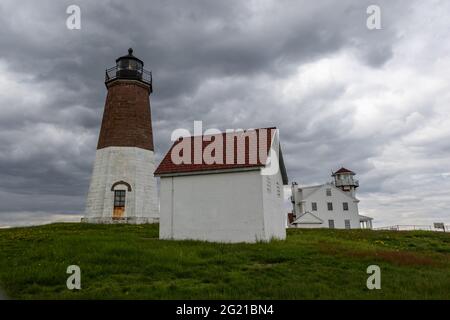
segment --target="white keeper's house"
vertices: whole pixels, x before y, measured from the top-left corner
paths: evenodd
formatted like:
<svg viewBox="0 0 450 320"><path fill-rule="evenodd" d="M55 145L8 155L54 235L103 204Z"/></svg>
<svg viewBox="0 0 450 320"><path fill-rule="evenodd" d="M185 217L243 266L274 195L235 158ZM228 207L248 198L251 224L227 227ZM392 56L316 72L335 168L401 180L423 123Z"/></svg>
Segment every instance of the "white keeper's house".
<svg viewBox="0 0 450 320"><path fill-rule="evenodd" d="M210 135L185 137L176 141L165 156L156 170L154 175L160 177L160 239L189 239L219 242L247 242L268 241L272 239L286 239L285 222L285 211L283 203L283 186L289 184L279 144L279 135L276 127ZM174 156L185 156L186 162L174 162ZM197 163L191 163L199 154L201 158ZM209 154L209 159L205 158L204 154ZM266 165L269 158L271 165ZM280 161L273 161L276 157Z"/></svg>
<svg viewBox="0 0 450 320"><path fill-rule="evenodd" d="M372 218L363 215L359 215L358 206L359 201L355 195L359 182L353 178L355 173L345 168L341 168L332 174L334 182L313 186L299 187L296 183L292 183L292 194L291 199L293 206L293 212L288 215L288 223L289 227L302 228L330 228L345 229L372 228Z"/></svg>

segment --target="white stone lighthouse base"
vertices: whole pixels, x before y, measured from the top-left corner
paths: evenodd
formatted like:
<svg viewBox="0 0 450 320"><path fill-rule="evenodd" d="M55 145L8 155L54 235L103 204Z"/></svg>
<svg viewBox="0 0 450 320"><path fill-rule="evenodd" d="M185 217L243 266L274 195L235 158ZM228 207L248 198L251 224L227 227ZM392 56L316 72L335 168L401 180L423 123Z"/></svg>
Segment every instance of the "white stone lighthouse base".
<svg viewBox="0 0 450 320"><path fill-rule="evenodd" d="M123 223L137 224L150 223L157 223L159 220L159 208L157 200L156 179L153 174L155 168L153 151L143 149L134 147L109 147L97 150L92 177L87 200L85 215L81 222L102 224ZM119 216L114 216L114 190L121 190L125 191L125 205L123 213Z"/></svg>

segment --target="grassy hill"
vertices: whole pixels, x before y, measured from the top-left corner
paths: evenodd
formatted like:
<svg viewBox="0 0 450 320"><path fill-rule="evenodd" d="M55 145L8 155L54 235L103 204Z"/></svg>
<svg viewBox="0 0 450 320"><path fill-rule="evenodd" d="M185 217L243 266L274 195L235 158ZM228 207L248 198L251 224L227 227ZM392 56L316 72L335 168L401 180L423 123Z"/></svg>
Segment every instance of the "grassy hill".
<svg viewBox="0 0 450 320"><path fill-rule="evenodd" d="M218 244L193 241L158 241L158 225L115 225L53 224L44 226L0 230L0 285L10 298L27 299L239 299L414 299L450 299L450 233L373 231L361 230L288 230L288 240L254 244ZM66 287L66 267L73 264L79 265L81 269L81 291L69 291ZM381 267L381 290L367 290L366 285L366 267L374 263Z"/></svg>

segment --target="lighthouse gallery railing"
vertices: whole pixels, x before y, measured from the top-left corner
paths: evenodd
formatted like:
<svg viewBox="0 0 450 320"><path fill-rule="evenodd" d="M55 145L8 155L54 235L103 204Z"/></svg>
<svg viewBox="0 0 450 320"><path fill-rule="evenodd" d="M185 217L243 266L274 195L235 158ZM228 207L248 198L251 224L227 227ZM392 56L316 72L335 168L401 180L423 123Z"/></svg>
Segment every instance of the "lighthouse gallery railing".
<svg viewBox="0 0 450 320"><path fill-rule="evenodd" d="M144 69L122 69L115 65L114 67L107 69L105 73L105 83L109 82L118 78L125 79L139 80L151 86L152 86L152 75L151 71L148 71Z"/></svg>

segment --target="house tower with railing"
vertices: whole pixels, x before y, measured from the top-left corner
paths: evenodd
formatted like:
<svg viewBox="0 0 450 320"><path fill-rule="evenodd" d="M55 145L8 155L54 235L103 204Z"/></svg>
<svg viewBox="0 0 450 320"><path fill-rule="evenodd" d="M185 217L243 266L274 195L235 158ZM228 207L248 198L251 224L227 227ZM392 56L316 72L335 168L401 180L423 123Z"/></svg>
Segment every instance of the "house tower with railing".
<svg viewBox="0 0 450 320"><path fill-rule="evenodd" d="M332 173L332 177L334 178L334 185L342 190L342 191L347 192L353 197L355 197L356 189L359 185L359 181L354 179L355 173L343 167L340 168L340 169L335 172Z"/></svg>
<svg viewBox="0 0 450 320"><path fill-rule="evenodd" d="M107 94L94 165L87 201L85 215L83 221L91 223L146 223L157 222L159 218L159 213L156 192L156 180L153 175L155 169L154 160L154 150L150 103L149 97L152 92L152 77L151 72L145 70L143 61L133 55L133 51L130 47L127 55L118 58L114 67L106 70L105 83L107 90Z"/></svg>

